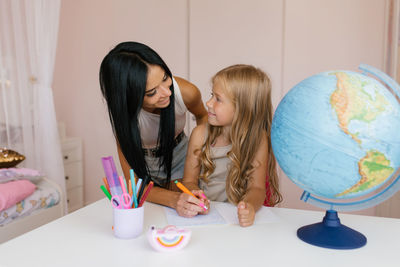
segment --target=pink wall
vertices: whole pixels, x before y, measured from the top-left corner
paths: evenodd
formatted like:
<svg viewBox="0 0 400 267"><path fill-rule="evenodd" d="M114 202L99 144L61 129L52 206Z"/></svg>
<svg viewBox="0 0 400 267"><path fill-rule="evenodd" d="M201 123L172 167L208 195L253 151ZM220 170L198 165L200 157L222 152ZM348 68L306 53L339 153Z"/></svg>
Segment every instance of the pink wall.
<svg viewBox="0 0 400 267"><path fill-rule="evenodd" d="M99 0L82 0L78 3L74 1L62 1L59 37L54 82L54 94L58 120L66 123L68 136L82 137L84 146L84 170L85 204L90 203L103 197L99 188L103 174L100 157L110 155L117 159L114 139L98 82L98 71L101 60L110 49L121 41L134 40L146 43L160 53L175 75L188 78L199 86L203 94L203 99L207 99L209 91L209 79L216 70L233 63L250 63L261 67L269 73L273 82L273 96L275 106L285 92L302 79L317 72L339 68L355 70L360 62L383 68L384 1L366 0L340 0L334 1L304 0L266 1L254 0L244 2L225 0L215 1L211 0L195 1L187 0L159 1L121 0L117 1ZM281 185L285 200L282 206L294 208L315 209L299 201L301 190L286 178L282 176ZM365 214L374 214L374 209L359 212Z"/></svg>
<svg viewBox="0 0 400 267"><path fill-rule="evenodd" d="M188 70L187 49L187 2L182 0L166 1L131 1L83 0L78 3L74 1L62 1L60 19L59 37L54 78L54 91L57 119L66 123L67 135L82 138L84 155L84 197L86 205L103 197L102 193L99 189L104 174L101 163L101 157L111 155L118 161L114 139L111 129L105 104L102 99L98 79L98 72L101 61L108 51L118 43L123 41L134 40L146 43L160 53L177 76L187 77ZM167 12L173 12L175 16L169 17Z"/></svg>

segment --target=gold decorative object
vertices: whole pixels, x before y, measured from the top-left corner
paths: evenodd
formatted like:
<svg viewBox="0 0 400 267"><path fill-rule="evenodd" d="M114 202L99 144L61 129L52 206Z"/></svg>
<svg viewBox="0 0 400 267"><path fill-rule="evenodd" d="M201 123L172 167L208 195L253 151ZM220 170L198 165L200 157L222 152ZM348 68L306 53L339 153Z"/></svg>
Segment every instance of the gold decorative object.
<svg viewBox="0 0 400 267"><path fill-rule="evenodd" d="M5 148L0 148L0 168L9 168L14 167L25 159L25 156L18 153L18 152Z"/></svg>

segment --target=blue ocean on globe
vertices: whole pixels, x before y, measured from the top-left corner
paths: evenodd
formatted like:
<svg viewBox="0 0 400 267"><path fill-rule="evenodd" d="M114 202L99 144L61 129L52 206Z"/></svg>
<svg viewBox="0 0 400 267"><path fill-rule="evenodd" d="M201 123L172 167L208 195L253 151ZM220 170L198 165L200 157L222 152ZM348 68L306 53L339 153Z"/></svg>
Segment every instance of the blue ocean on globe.
<svg viewBox="0 0 400 267"><path fill-rule="evenodd" d="M279 165L288 177L298 186L311 194L328 199L348 199L363 196L376 190L393 178L400 165L400 105L394 94L378 80L361 73L349 71L329 71L314 75L300 82L287 93L278 106L275 112L271 129L272 148Z"/></svg>

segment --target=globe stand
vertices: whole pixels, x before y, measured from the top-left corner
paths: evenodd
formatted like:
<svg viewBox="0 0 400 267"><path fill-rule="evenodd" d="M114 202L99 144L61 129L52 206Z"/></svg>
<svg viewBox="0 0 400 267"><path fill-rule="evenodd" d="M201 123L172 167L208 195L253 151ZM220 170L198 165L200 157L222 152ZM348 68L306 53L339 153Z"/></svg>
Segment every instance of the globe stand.
<svg viewBox="0 0 400 267"><path fill-rule="evenodd" d="M348 227L341 224L337 212L333 210L327 210L322 222L305 226L298 229L297 234L298 237L305 242L313 245L326 248L339 249L352 249L359 248L365 245L367 241L366 237L362 234Z"/></svg>

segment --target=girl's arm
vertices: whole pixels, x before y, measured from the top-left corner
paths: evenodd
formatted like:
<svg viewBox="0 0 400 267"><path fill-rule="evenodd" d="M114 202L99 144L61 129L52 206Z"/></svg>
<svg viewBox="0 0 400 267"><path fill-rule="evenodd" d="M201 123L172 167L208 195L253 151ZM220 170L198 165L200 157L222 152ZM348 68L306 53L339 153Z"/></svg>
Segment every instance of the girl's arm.
<svg viewBox="0 0 400 267"><path fill-rule="evenodd" d="M201 124L194 128L191 134L188 146L184 169L183 184L190 190L199 198L202 198L202 192L199 188L199 178L201 167L200 163L199 152L201 148L204 141L204 137L206 128L206 124ZM182 209L182 213L187 207L188 209L188 204L192 203L197 205L201 202L197 199L187 194L187 203L179 203L177 204L183 204ZM197 209L193 212L197 212L193 216L199 213L204 214L208 213L208 209L207 211ZM208 201L205 201L208 206ZM177 210L178 212L179 206Z"/></svg>
<svg viewBox="0 0 400 267"><path fill-rule="evenodd" d="M184 79L178 77L174 77L178 84L180 88L182 97L185 104L188 110L194 115L196 119L197 125L208 122L207 121L207 112L205 108L201 98L201 94L198 88L193 84Z"/></svg>
<svg viewBox="0 0 400 267"><path fill-rule="evenodd" d="M204 137L206 128L206 124L201 124L193 129L189 141L184 170L183 182L186 187L191 190L199 190L199 177L201 169L201 164L199 156L199 153L204 141ZM194 152L197 151L197 153Z"/></svg>
<svg viewBox="0 0 400 267"><path fill-rule="evenodd" d="M238 203L238 214L239 222L241 226L249 226L253 224L255 216L256 211L261 208L265 199L266 195L266 186L265 188L267 172L268 152L267 133L265 132L261 143L258 149L253 163L256 167L252 174L252 178L249 184L248 189L242 201Z"/></svg>

